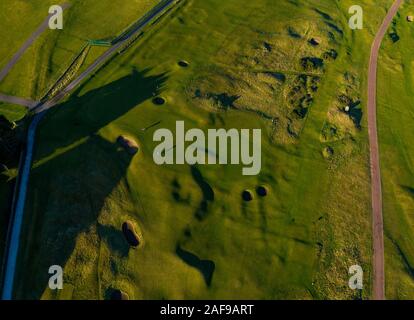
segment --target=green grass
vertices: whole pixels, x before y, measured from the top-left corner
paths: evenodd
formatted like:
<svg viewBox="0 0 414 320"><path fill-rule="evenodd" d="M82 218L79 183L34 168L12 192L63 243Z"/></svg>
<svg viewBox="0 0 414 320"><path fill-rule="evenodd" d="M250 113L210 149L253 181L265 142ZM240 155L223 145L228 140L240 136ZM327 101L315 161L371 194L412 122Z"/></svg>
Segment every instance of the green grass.
<svg viewBox="0 0 414 320"><path fill-rule="evenodd" d="M368 149L365 113L366 77L370 43L390 1L363 1L364 6L371 14L365 19L366 29L352 33L347 27L348 9L353 3L349 1L281 1L276 8L272 1L260 0L242 4L235 0L188 1L163 23L103 68L64 103L51 111L40 127L28 201L21 255L16 296L20 298L59 298L47 289L47 268L53 264L63 265L65 272L65 283L70 289L60 297L106 299L112 287L121 289L136 299L198 299L202 298L243 299L342 299L369 298L371 294L371 218ZM240 166L156 166L152 159L153 148L152 133L159 127L174 129L176 120L185 120L186 127L262 128L262 173L255 177L243 177ZM128 248L120 230L124 220L133 220L139 228L144 240L142 247L134 250ZM348 288L348 267L360 264L365 272L364 290L356 293ZM141 147L138 156L130 157L114 142L121 133L135 138ZM329 49L337 50L337 60L325 59L323 68L304 69L300 62L303 57L321 57ZM257 196L251 203L242 203L241 194L244 189L254 190L259 185L267 185L271 193L264 199ZM344 107L341 94L354 101L362 100L353 112L363 118L357 123L340 109ZM164 106L156 106L150 100L158 93L168 100ZM312 94L313 103L305 106L297 104L305 94ZM322 45L313 48L307 41L314 36L322 38ZM269 76L269 72L285 74L286 78L283 82ZM318 76L318 91L311 92L312 78ZM304 117L295 116L298 106L308 110ZM177 66L179 59L190 62L188 69ZM301 38L289 37L289 27L294 28ZM334 151L328 158L323 152L328 146ZM295 86L300 86L299 95L290 94ZM227 97L242 96L229 105ZM297 77L302 74L310 76L304 83ZM142 130L160 121L158 127ZM30 267L32 273L23 272Z"/></svg>
<svg viewBox="0 0 414 320"><path fill-rule="evenodd" d="M0 100L0 115L4 115L9 121L16 121L20 120L25 116L27 112L27 108L23 106L2 102Z"/></svg>
<svg viewBox="0 0 414 320"><path fill-rule="evenodd" d="M384 199L383 203L385 230L386 293L388 299L414 299L414 218L412 213L414 208L413 185L414 172L413 167L414 151L410 144L413 138L413 110L414 78L412 70L414 63L414 57L411 44L414 33L414 25L407 22L406 17L414 14L414 7L412 3L405 3L389 33L396 32L401 39L394 44L388 35L383 45L380 58L378 98L378 117L382 178Z"/></svg>
<svg viewBox="0 0 414 320"><path fill-rule="evenodd" d="M84 1L71 0L71 6L63 12L64 22L63 30L46 30L25 53L7 76L0 84L0 92L20 96L40 99L68 67L70 63L89 39L98 39L114 37L151 8L157 2L153 0L130 0L126 6L124 0L106 0L100 1L88 0ZM5 0L1 5L4 11L14 18L8 18L2 21L0 27L0 37L11 40L12 46L3 46L2 50L8 49L3 56L1 53L0 67L8 61L4 56L10 58L48 14L48 7L46 3L29 5L22 3L25 1ZM90 60L94 60L98 56L99 50L90 51ZM24 13L13 14L12 10L24 7ZM27 16L27 23L21 23L21 18ZM20 28L26 28L23 32Z"/></svg>
<svg viewBox="0 0 414 320"><path fill-rule="evenodd" d="M48 7L56 3L56 2L50 0L44 1L35 0L30 2L23 0L6 0L1 2L0 7L0 32L3 43L8 44L0 46L0 68L6 65L10 59L21 46L23 41L25 41L41 23L48 14Z"/></svg>

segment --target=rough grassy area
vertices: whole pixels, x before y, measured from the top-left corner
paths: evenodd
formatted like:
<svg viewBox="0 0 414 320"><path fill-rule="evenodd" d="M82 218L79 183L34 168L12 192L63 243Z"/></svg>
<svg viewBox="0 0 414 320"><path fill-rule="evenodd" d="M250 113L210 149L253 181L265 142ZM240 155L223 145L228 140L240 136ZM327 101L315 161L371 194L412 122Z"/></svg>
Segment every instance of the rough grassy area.
<svg viewBox="0 0 414 320"><path fill-rule="evenodd" d="M364 1L363 5L370 14L365 20L366 29L352 33L347 26L349 1L279 1L277 6L270 0L250 2L209 0L201 1L188 0L180 9L140 41L108 64L64 103L51 112L40 128L26 216L20 263L26 267L19 272L16 296L22 298L108 298L112 289L121 289L136 299L224 298L283 299L367 299L371 292L371 218L368 151L365 112L366 78L369 46L390 1ZM262 128L262 173L255 177L242 177L240 166L156 166L152 159L154 130L160 127L173 129L177 120L185 120L186 128ZM58 294L47 289L48 269L51 264L63 265L65 270L65 290ZM136 249L129 249L120 228L125 220L133 221L144 243ZM365 272L364 290L356 293L348 288L348 267L360 264ZM139 155L132 157L115 143L119 134L133 137L140 146ZM245 188L253 191L254 200L246 204L240 196ZM269 188L269 195L263 199L254 192L260 184ZM166 98L166 104L159 106L152 102L154 95ZM189 62L187 69L177 65L180 59ZM319 46L310 43L315 36L319 38ZM30 267L33 272L29 275L23 271Z"/></svg>
<svg viewBox="0 0 414 320"><path fill-rule="evenodd" d="M414 5L410 2L406 2L389 31L381 52L379 74L378 117L381 159L381 167L383 180L384 206L386 274L386 294L388 299L414 299L414 218L413 214L414 204L414 174L413 167L414 151L411 145L414 130L413 113L414 104L412 98L414 91L414 55L411 49L414 32L414 25L406 21L407 15L414 15Z"/></svg>

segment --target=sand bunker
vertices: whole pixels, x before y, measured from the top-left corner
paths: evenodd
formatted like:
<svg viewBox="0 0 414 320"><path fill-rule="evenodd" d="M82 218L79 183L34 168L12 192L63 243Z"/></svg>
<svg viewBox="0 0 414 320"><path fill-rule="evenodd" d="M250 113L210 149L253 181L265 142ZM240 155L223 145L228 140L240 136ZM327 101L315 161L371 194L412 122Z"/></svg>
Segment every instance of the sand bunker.
<svg viewBox="0 0 414 320"><path fill-rule="evenodd" d="M125 136L119 136L117 140L117 141L129 154L133 155L137 153L139 149L139 147L135 140L132 139Z"/></svg>
<svg viewBox="0 0 414 320"><path fill-rule="evenodd" d="M189 66L189 63L186 61L182 60L178 62L178 65L181 67L185 68Z"/></svg>
<svg viewBox="0 0 414 320"><path fill-rule="evenodd" d="M129 295L126 293L118 289L115 289L111 294L111 300L129 300Z"/></svg>
<svg viewBox="0 0 414 320"><path fill-rule="evenodd" d="M268 189L264 186L258 186L256 190L257 194L261 197L264 197L268 195Z"/></svg>
<svg viewBox="0 0 414 320"><path fill-rule="evenodd" d="M140 240L138 235L135 230L133 225L132 222L128 221L127 221L123 223L122 227L122 231L126 239L130 246L136 247L140 244Z"/></svg>
<svg viewBox="0 0 414 320"><path fill-rule="evenodd" d="M160 97L156 97L152 100L155 105L164 105L166 101L164 98Z"/></svg>
<svg viewBox="0 0 414 320"><path fill-rule="evenodd" d="M314 46L316 46L320 45L322 41L321 40L320 38L315 37L311 39L310 39L309 43Z"/></svg>

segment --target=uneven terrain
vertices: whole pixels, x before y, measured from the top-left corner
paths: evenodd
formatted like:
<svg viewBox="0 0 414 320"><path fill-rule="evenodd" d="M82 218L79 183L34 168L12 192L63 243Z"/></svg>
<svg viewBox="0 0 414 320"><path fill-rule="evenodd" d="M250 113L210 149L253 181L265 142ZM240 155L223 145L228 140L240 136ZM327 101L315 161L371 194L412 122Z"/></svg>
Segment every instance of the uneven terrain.
<svg viewBox="0 0 414 320"><path fill-rule="evenodd" d="M49 111L39 128L24 225L15 296L19 298L106 299L114 289L121 289L134 299L197 299L201 298L304 299L366 299L371 297L372 239L368 139L366 119L366 97L369 51L374 36L392 0L361 1L366 13L364 30L352 31L348 26L350 1L281 1L260 0L253 2L206 0L184 0L180 7L166 16L141 38L103 67L62 103ZM262 172L256 177L241 176L241 166L156 166L152 159L154 131L160 127L174 129L177 120L184 120L187 128L262 128ZM31 81L30 91L26 85L0 84L0 91L37 99L59 71ZM64 290L56 294L47 288L49 265L63 265L65 273ZM93 40L113 37L129 24L111 26L111 15L95 25ZM399 280L391 277L387 290L388 297L405 297L412 283L403 267L412 260L401 258L398 275L405 280L407 291L400 293L396 289ZM87 31L80 26L70 34L56 35L59 45L79 49ZM348 288L348 268L355 264L363 266L365 283L362 292ZM142 242L137 248L130 248L122 233L122 223L131 220ZM139 144L139 154L132 156L116 143L120 135L131 137ZM395 202L386 197L384 207L385 222L390 234L397 226L386 208ZM68 57L45 47L45 54L58 64ZM86 67L95 53L90 51L77 72ZM120 8L130 13L126 5L107 10L116 17ZM245 202L241 194L246 190L251 192L253 201ZM403 241L395 255L407 257ZM263 198L257 191L260 185L269 191ZM88 15L94 10L77 7L74 0L74 7ZM164 98L165 104L154 103L155 97ZM140 13L128 15L132 20ZM401 27L407 34L413 31Z"/></svg>

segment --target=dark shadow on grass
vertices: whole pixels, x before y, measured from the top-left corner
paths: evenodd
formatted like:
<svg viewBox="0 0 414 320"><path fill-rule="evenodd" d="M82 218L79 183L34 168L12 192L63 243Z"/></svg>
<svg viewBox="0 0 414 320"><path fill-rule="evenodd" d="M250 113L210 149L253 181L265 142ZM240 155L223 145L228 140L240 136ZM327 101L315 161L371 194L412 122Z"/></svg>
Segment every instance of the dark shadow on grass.
<svg viewBox="0 0 414 320"><path fill-rule="evenodd" d="M160 91L166 79L165 75L145 77L145 72L134 71L131 75L120 79L101 88L96 89L80 97L73 97L67 102L57 107L41 127L38 141L48 141L37 148L37 160L52 153L54 149L72 145L71 149L56 155L32 170L23 229L16 281L15 297L21 299L39 299L48 286L49 275L48 270L51 265L67 266L71 256L71 277L83 279L82 265L86 264L99 276L98 259L92 256L100 254L100 249L104 244L110 251L112 256L125 257L130 249L121 231L121 227L104 225L100 221L106 223L111 220L110 216L118 213L131 213L126 201L110 201L111 197L130 198L128 188L118 188L124 177L133 158L114 141L108 141L96 134L99 129L121 116L144 101L151 98L154 91ZM86 298L95 299L99 298L98 285L91 284L90 295ZM74 257L73 252L77 245L80 246ZM73 142L81 141L73 147ZM76 267L79 259L79 271ZM85 112L86 118L81 118ZM91 281L89 276L85 281ZM76 286L73 291L76 296ZM68 275L64 274L64 280Z"/></svg>
<svg viewBox="0 0 414 320"><path fill-rule="evenodd" d="M403 185L401 185L401 188L407 192L410 196L414 198L414 187Z"/></svg>
<svg viewBox="0 0 414 320"><path fill-rule="evenodd" d="M321 10L317 8L313 8L315 9L313 10L326 20L331 21L333 21L333 19L328 13L324 12Z"/></svg>
<svg viewBox="0 0 414 320"><path fill-rule="evenodd" d="M117 229L113 226L101 225L101 223L98 227L98 234L100 238L105 241L111 251L112 252L122 257L126 257L128 255L130 247L126 241L124 237L121 229Z"/></svg>
<svg viewBox="0 0 414 320"><path fill-rule="evenodd" d="M51 153L56 149L69 145L82 138L95 133L103 127L122 116L132 109L145 101L149 100L161 93L168 77L166 73L155 75L147 75L152 70L148 69L141 71L133 69L131 74L101 87L90 91L80 96L79 95L81 88L74 92L68 101L51 109L48 114L46 120L40 125L40 139L47 139L49 143L40 145L36 153L36 159L40 159ZM42 136L43 131L48 135Z"/></svg>
<svg viewBox="0 0 414 320"><path fill-rule="evenodd" d="M199 169L195 166L191 166L191 173L194 180L200 188L202 192L203 196L203 198L195 214L197 218L197 219L202 220L207 216L208 212L209 206L214 200L214 191L212 188L203 177L202 174Z"/></svg>
<svg viewBox="0 0 414 320"><path fill-rule="evenodd" d="M185 262L189 265L195 268L201 272L208 287L209 285L210 287L215 268L215 264L213 261L209 260L202 260L192 253L183 249L179 246L177 246L176 252L179 257Z"/></svg>

